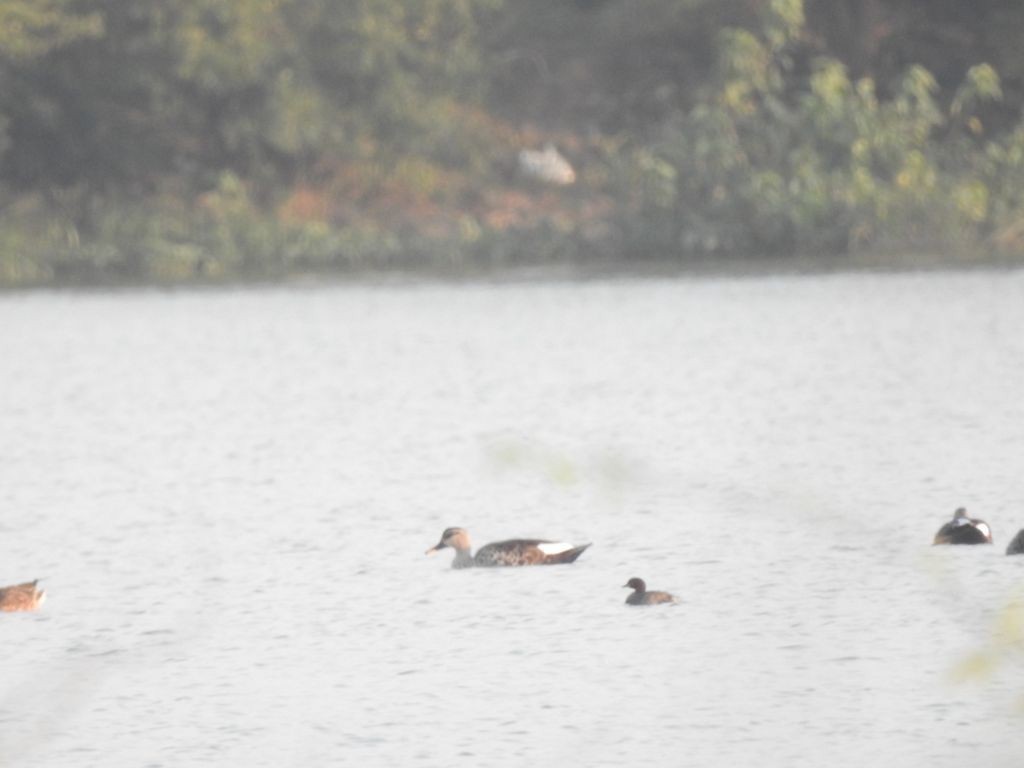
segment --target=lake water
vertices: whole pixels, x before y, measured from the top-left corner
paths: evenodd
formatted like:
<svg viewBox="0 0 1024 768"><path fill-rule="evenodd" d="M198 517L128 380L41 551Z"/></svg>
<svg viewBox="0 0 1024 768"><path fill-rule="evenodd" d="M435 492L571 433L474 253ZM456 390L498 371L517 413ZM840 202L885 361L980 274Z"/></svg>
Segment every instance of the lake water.
<svg viewBox="0 0 1024 768"><path fill-rule="evenodd" d="M1004 557L1006 542L1024 523L1024 271L962 273L354 285L233 290L6 294L0 301L0 585L42 576L50 597L38 614L0 614L0 765L21 767L522 765L635 766L1018 766L1024 737L1024 650L1016 604L1024 600L1024 557ZM573 566L454 572L448 555L424 557L445 526L467 527L477 544L521 535L595 543ZM992 524L995 547L931 548L931 537L959 504ZM634 575L681 597L678 607L628 608L621 584Z"/></svg>

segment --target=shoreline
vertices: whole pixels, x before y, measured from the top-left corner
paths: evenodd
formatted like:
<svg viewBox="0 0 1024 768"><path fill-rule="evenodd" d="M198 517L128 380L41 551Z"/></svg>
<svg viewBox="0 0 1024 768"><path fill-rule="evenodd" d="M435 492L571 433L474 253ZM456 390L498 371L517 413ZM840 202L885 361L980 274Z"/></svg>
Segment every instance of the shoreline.
<svg viewBox="0 0 1024 768"><path fill-rule="evenodd" d="M0 283L0 295L46 291L65 292L97 292L127 290L180 290L255 289L273 287L311 287L341 285L387 285L420 283L527 282L583 282L613 279L663 279L686 278L715 279L770 278L774 276L818 276L844 274L904 274L937 272L998 271L1024 269L1024 258L989 254L967 258L936 253L910 252L902 254L875 253L835 256L710 257L572 260L528 263L387 264L317 270L294 270L271 276L249 276L201 277L162 280L105 275L99 272L75 278L16 283Z"/></svg>

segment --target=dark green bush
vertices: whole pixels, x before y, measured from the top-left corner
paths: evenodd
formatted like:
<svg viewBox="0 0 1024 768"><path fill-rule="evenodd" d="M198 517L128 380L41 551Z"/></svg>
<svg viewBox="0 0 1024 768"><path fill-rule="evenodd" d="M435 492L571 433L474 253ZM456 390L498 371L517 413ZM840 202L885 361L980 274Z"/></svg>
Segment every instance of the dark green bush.
<svg viewBox="0 0 1024 768"><path fill-rule="evenodd" d="M657 143L634 150L618 176L637 198L635 228L656 234L659 250L736 253L840 253L852 250L892 247L962 248L978 242L1000 222L1013 219L1021 210L1021 176L1014 166L1020 132L1003 141L985 141L970 132L982 130L973 110L1000 95L998 76L985 64L971 69L949 108L939 105L934 77L920 66L911 67L886 101L879 100L875 83L869 78L851 81L843 64L832 58L816 57L805 67L795 66L801 51L802 17L798 0L774 0L760 36L744 30L726 30L721 37L721 62L707 97L695 107L667 122Z"/></svg>

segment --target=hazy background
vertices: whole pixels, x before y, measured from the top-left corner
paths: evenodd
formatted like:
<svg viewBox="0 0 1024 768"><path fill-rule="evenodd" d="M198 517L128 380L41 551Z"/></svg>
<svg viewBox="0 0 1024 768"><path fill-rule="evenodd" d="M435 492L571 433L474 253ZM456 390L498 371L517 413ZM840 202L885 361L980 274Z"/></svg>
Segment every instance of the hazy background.
<svg viewBox="0 0 1024 768"><path fill-rule="evenodd" d="M611 264L807 258L831 264L869 255L874 263L1017 261L1024 252L1024 131L1021 124L1024 12L1017 3L916 0L525 0L349 0L159 0L142 4L95 0L3 0L0 4L0 284L265 279L299 274L390 268L461 272L522 264ZM551 144L568 168L559 174L523 155Z"/></svg>
<svg viewBox="0 0 1024 768"><path fill-rule="evenodd" d="M1024 400L1024 237L1024 5L1003 2L728 0L350 0L0 0L0 488L0 586L40 576L50 596L40 612L0 616L0 767L555 764L585 765L1007 767L1019 764L1024 638L1019 559L1002 552L1023 521ZM422 553L451 525L466 526L477 544L525 535L594 543L572 567L457 571ZM931 547L933 532L962 504L994 528L994 547ZM622 605L632 575L681 597L675 608L635 610Z"/></svg>

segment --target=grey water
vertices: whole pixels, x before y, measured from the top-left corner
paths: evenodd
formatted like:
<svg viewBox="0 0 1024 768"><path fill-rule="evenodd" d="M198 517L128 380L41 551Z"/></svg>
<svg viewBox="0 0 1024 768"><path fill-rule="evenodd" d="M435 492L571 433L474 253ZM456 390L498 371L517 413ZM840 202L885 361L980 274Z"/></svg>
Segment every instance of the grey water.
<svg viewBox="0 0 1024 768"><path fill-rule="evenodd" d="M0 765L26 767L413 765L916 766L1019 765L1024 719L1023 559L1003 556L1007 541L1024 523L1024 271L946 273L377 284L184 291L40 292L0 295L0 586L41 576L49 598L37 614L0 614ZM466 526L477 545L521 535L594 545L572 566L454 571L448 554L425 557L445 526ZM995 546L931 548L932 535L960 504L993 526ZM630 608L622 585L633 575L680 597L678 607Z"/></svg>

